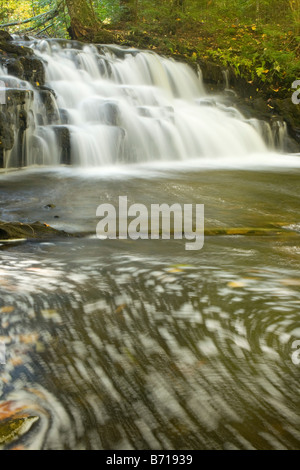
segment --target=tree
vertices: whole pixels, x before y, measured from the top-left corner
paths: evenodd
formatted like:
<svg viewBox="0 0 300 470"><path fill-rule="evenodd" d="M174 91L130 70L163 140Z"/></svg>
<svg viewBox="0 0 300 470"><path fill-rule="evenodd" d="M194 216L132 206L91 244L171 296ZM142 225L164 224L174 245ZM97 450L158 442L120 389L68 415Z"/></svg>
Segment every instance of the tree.
<svg viewBox="0 0 300 470"><path fill-rule="evenodd" d="M120 0L120 5L123 11L122 14L122 19L126 21L136 21L137 19L137 0Z"/></svg>
<svg viewBox="0 0 300 470"><path fill-rule="evenodd" d="M67 7L70 18L70 22L69 33L72 39L83 39L92 40L95 35L99 29L101 25L96 16L92 4L89 0L66 0Z"/></svg>

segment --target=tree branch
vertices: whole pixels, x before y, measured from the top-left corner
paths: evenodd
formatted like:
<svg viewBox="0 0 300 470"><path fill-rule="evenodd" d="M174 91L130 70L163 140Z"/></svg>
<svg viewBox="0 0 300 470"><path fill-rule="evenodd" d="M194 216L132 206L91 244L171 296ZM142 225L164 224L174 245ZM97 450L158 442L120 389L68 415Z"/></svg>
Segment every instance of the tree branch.
<svg viewBox="0 0 300 470"><path fill-rule="evenodd" d="M8 27L18 25L25 24L43 17L44 16L57 13L56 12L56 9L53 9L49 11L38 15L34 17L21 21L19 21L3 24L0 25L0 28ZM52 16L48 19L52 19L54 17Z"/></svg>

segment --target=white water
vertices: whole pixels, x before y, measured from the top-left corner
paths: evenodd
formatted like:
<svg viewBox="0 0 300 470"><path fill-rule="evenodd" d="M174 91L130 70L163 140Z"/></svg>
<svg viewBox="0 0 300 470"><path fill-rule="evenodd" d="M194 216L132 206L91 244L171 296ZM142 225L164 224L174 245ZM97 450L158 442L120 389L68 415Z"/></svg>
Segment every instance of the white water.
<svg viewBox="0 0 300 470"><path fill-rule="evenodd" d="M268 148L274 147L272 133L269 125L253 119L247 121L237 109L226 106L219 100L206 94L202 81L187 65L161 57L154 53L129 49L125 50L114 46L85 46L76 50L76 42L33 41L32 46L37 55L44 60L46 69L46 85L55 91L56 99L52 97L52 113L50 117L38 93L34 90L34 100L27 103L27 113L31 113L32 119L23 145L26 155L26 165L57 165L62 163L62 151L57 138L58 125L67 127L70 134L70 145L67 150L69 160L73 165L88 166L100 166L118 163L131 163L169 161L186 161L192 159L207 159L212 160L228 158L248 159L268 152ZM18 149L6 153L6 166L16 166ZM33 89L26 83L27 88Z"/></svg>

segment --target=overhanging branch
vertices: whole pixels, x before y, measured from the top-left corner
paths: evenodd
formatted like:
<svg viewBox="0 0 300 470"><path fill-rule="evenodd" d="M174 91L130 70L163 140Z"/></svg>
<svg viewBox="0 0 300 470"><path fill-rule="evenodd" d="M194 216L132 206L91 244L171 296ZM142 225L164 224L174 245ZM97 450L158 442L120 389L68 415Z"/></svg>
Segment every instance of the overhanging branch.
<svg viewBox="0 0 300 470"><path fill-rule="evenodd" d="M47 15L50 15L50 18L48 19L52 19L55 14L57 13L57 9L53 9L49 11L38 15L22 21L17 21L0 25L0 29L1 28L13 26L19 25L31 22L39 19Z"/></svg>

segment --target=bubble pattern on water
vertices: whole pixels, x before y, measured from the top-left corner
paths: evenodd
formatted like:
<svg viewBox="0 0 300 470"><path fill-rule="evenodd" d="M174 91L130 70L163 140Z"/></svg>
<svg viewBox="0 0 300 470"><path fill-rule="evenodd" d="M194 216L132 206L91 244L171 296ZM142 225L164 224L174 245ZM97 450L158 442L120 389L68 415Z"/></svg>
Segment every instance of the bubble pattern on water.
<svg viewBox="0 0 300 470"><path fill-rule="evenodd" d="M291 342L299 337L299 284L287 269L285 278L270 269L244 270L191 265L174 266L152 258L139 259L133 256L116 254L108 258L81 264L77 261L63 263L44 256L38 259L5 251L2 255L0 290L1 339L7 345L7 363L1 370L0 388L3 400L12 398L34 408L40 417L39 423L24 439L28 448L62 449L222 449L286 449L299 447L299 415L298 370L291 360Z"/></svg>

